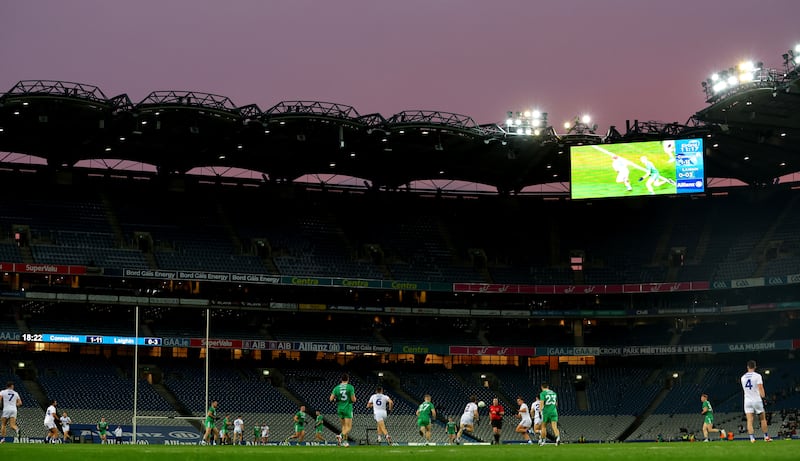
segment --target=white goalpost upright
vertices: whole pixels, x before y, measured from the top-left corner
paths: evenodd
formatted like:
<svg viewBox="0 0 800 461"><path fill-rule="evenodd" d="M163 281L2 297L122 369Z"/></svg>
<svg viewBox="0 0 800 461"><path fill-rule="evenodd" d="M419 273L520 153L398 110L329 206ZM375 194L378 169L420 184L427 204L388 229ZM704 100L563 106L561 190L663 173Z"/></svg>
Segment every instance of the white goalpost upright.
<svg viewBox="0 0 800 461"><path fill-rule="evenodd" d="M137 444L137 432L138 420L143 419L155 419L188 420L186 421L198 420L203 421L206 415L205 413L201 416L174 416L152 415L138 415L139 367L139 338L140 308L138 304L135 307L134 355L133 374L134 377L132 431L131 443ZM204 372L205 390L205 402L204 409L209 408L209 382L210 360L209 354L210 350L209 342L210 324L210 309L206 308L205 347L205 368Z"/></svg>

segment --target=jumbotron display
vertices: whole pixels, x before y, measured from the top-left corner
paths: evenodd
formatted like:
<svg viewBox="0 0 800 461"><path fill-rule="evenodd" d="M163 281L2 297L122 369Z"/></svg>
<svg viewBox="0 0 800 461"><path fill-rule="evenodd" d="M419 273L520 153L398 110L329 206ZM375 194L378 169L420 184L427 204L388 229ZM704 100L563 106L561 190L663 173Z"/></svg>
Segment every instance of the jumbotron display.
<svg viewBox="0 0 800 461"><path fill-rule="evenodd" d="M571 146L570 151L571 183L571 198L576 199L608 198L615 197L701 193L705 191L705 183L703 149L703 139L697 138L596 145Z"/></svg>

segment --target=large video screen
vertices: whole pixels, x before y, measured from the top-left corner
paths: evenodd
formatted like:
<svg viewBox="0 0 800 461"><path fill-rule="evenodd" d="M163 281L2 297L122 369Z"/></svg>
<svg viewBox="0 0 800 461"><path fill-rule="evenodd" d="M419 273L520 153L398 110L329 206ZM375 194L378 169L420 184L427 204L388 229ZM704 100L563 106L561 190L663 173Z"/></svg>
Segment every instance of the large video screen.
<svg viewBox="0 0 800 461"><path fill-rule="evenodd" d="M578 199L700 193L705 191L705 183L703 149L703 140L698 138L596 145L572 146L570 150L571 182L571 198Z"/></svg>

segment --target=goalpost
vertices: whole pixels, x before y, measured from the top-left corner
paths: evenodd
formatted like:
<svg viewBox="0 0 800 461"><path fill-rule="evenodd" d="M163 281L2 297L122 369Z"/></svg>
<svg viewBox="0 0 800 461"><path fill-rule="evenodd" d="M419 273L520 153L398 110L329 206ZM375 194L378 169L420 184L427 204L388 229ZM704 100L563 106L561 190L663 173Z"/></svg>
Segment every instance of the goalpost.
<svg viewBox="0 0 800 461"><path fill-rule="evenodd" d="M137 428L139 419L172 420L184 420L189 421L198 420L203 421L206 415L200 416L184 416L138 415L139 365L139 347L138 340L139 336L140 314L140 308L138 304L135 307L135 329L134 336L136 339L134 346L134 362L133 366L134 374L134 385L132 427L131 444L137 444ZM205 402L204 409L209 408L209 372L210 368L209 357L210 309L206 307L205 346L204 380L205 388Z"/></svg>

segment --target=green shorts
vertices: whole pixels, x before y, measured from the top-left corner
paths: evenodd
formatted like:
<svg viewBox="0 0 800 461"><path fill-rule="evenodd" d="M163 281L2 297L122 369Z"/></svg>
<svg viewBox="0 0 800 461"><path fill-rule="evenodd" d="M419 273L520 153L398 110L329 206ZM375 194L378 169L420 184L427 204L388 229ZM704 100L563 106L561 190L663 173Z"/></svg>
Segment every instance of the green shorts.
<svg viewBox="0 0 800 461"><path fill-rule="evenodd" d="M344 408L338 408L337 410L337 414L340 419L352 419L353 417L353 409L351 405L350 407Z"/></svg>
<svg viewBox="0 0 800 461"><path fill-rule="evenodd" d="M430 419L418 419L417 422L417 426L420 427L425 427L430 426L431 423Z"/></svg>
<svg viewBox="0 0 800 461"><path fill-rule="evenodd" d="M543 412L542 415L542 421L543 423L554 422L558 422L558 414L555 412Z"/></svg>
<svg viewBox="0 0 800 461"><path fill-rule="evenodd" d="M300 424L295 424L294 427L295 432L297 433L304 432L304 425Z"/></svg>

